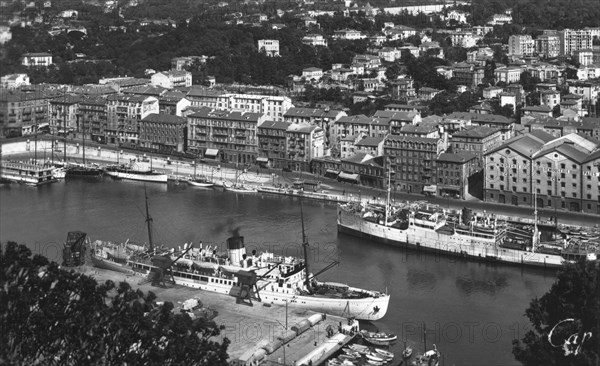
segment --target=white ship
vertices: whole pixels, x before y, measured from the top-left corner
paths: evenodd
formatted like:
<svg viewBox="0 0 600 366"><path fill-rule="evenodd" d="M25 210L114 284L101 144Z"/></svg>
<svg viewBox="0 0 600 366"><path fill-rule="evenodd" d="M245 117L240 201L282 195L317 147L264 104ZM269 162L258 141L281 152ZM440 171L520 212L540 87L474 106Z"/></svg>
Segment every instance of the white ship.
<svg viewBox="0 0 600 366"><path fill-rule="evenodd" d="M114 178L150 182L167 183L168 179L167 174L161 173L157 171L147 167L133 164L129 166L123 165L118 165L108 166L104 168L105 174L106 174Z"/></svg>
<svg viewBox="0 0 600 366"><path fill-rule="evenodd" d="M352 287L341 283L319 282L309 270L306 258L308 243L304 237L304 259L276 256L272 253L246 254L243 237L236 234L227 240L227 253L219 253L211 248L195 248L184 246L183 250L177 252L173 249L167 252L152 248L151 227L152 220L147 213L150 249L97 241L92 244L91 258L95 266L122 272L138 274L155 283L170 279L176 284L198 289L232 296L241 301L285 305L345 317L371 321L380 319L387 313L390 296L384 293ZM332 263L329 268L338 263Z"/></svg>

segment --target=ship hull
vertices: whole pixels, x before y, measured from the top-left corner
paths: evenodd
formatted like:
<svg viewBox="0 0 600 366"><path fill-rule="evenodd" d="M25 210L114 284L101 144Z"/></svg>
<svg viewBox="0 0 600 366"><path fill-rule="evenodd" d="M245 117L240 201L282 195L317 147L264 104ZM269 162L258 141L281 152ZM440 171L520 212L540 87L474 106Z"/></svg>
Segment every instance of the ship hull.
<svg viewBox="0 0 600 366"><path fill-rule="evenodd" d="M127 265L128 264L115 262L97 257L92 255L91 259L93 266L99 268L118 272L128 274L132 274L133 270Z"/></svg>
<svg viewBox="0 0 600 366"><path fill-rule="evenodd" d="M270 290L272 283L264 284L259 283L258 287L262 289L257 294L253 293L254 300L263 303L286 306L286 301L288 306L294 308L319 312L342 317L353 317L360 320L376 321L384 317L388 309L390 296L382 294L377 297L369 297L357 299L330 298L319 296L299 295L292 292L287 293ZM183 277L174 272L174 279L176 284L183 286L197 289L236 297L240 297L241 287L234 285L234 282L230 280L223 280L206 276L189 276ZM150 271L143 271L141 275L147 275Z"/></svg>
<svg viewBox="0 0 600 366"><path fill-rule="evenodd" d="M355 214L338 209L338 218L337 222L338 232L367 239L389 245L418 250L485 261L550 268L561 267L566 261L559 255L546 254L499 247L491 240L479 239L464 235L456 234L451 235L440 233L434 230L415 226L410 226L404 230L383 225L363 219Z"/></svg>
<svg viewBox="0 0 600 366"><path fill-rule="evenodd" d="M146 174L125 172L112 171L105 173L114 178L120 179L124 179L149 182L166 183L168 182L168 176L165 174Z"/></svg>

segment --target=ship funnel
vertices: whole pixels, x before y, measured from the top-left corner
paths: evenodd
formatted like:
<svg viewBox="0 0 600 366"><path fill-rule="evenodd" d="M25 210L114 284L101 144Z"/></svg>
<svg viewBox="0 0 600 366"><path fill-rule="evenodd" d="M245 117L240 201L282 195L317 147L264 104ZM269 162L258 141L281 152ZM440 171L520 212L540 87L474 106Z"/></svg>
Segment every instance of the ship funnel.
<svg viewBox="0 0 600 366"><path fill-rule="evenodd" d="M243 259L243 257L246 253L244 243L244 236L237 236L235 237L231 237L227 239L227 245L228 255L232 265L240 266Z"/></svg>

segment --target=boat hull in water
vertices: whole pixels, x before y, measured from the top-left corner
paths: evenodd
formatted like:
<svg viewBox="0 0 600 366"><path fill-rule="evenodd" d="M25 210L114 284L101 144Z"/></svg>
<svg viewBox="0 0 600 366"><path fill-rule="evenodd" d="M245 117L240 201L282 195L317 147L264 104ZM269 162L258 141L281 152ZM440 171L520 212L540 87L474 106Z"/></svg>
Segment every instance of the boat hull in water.
<svg viewBox="0 0 600 366"><path fill-rule="evenodd" d="M383 222L374 222L361 217L361 212L350 212L340 206L338 207L337 220L338 232L367 239L389 245L462 257L494 262L551 268L560 267L569 261L560 255L514 249L503 247L497 238L488 238L465 235L457 233L448 233L416 225L409 225L404 229L383 225ZM589 260L596 260L596 254L591 253L585 257Z"/></svg>

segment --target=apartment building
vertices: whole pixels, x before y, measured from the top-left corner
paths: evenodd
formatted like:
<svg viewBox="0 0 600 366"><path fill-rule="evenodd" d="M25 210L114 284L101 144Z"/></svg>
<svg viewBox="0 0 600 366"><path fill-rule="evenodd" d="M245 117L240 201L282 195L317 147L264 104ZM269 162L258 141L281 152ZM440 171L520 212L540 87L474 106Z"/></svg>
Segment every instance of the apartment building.
<svg viewBox="0 0 600 366"><path fill-rule="evenodd" d="M394 190L398 190L406 192L422 192L424 186L436 183L436 161L438 156L443 150L443 142L439 139L425 138L410 136L404 136L390 135L386 137L384 144L384 153L388 158L388 166L391 171L391 183Z"/></svg>
<svg viewBox="0 0 600 366"><path fill-rule="evenodd" d="M535 39L535 52L540 56L544 58L553 58L558 57L561 53L561 44L560 39L558 35L546 34L542 34Z"/></svg>
<svg viewBox="0 0 600 366"><path fill-rule="evenodd" d="M106 131L108 123L107 110L107 102L106 98L97 96L87 96L89 97L84 97L80 100L78 112L80 117L81 130L84 135L92 141L105 144L107 143L107 136Z"/></svg>
<svg viewBox="0 0 600 366"><path fill-rule="evenodd" d="M260 164L267 165L271 167L280 168L288 165L281 162L286 162L287 141L286 132L291 123L288 122L264 120L258 127L257 133L258 147L258 153L257 162Z"/></svg>
<svg viewBox="0 0 600 366"><path fill-rule="evenodd" d="M481 161L475 153L468 151L459 151L452 153L445 152L439 155L436 162L436 179L437 193L441 196L452 196L458 198L465 199L469 189L468 183L470 176L481 170Z"/></svg>
<svg viewBox="0 0 600 366"><path fill-rule="evenodd" d="M562 55L572 55L576 51L582 49L591 49L593 44L593 40L592 33L590 29L565 29L558 32L559 37L560 41L560 49Z"/></svg>
<svg viewBox="0 0 600 366"><path fill-rule="evenodd" d="M159 72L151 76L151 84L155 86L160 86L169 89L184 87L190 87L192 84L192 73L184 70L179 71L177 70L171 70L169 71Z"/></svg>
<svg viewBox="0 0 600 366"><path fill-rule="evenodd" d="M531 35L510 35L508 42L508 55L515 56L529 56L533 54L534 50L534 42Z"/></svg>
<svg viewBox="0 0 600 366"><path fill-rule="evenodd" d="M168 114L164 114L152 113L142 118L139 124L139 146L148 149L158 152L168 154L176 152L181 152L185 151L185 140L186 118Z"/></svg>
<svg viewBox="0 0 600 366"><path fill-rule="evenodd" d="M318 126L295 123L289 126L286 131L287 146L287 168L294 171L310 171L310 161L314 158L319 158L324 156L325 148L325 137L324 130ZM286 162L282 161L284 165Z"/></svg>
<svg viewBox="0 0 600 366"><path fill-rule="evenodd" d="M247 164L254 164L258 156L258 141L257 134L258 126L268 118L264 115L259 113L221 110L205 108L187 116L187 130L188 150L201 156L215 157L219 160Z"/></svg>
<svg viewBox="0 0 600 366"><path fill-rule="evenodd" d="M69 133L76 133L81 131L79 126L80 122L79 104L82 100L82 96L70 95L68 94L50 99L48 103L48 121L51 132L60 135L65 135Z"/></svg>
<svg viewBox="0 0 600 366"><path fill-rule="evenodd" d="M0 135L8 137L13 137L31 134L40 129L48 125L49 114L48 111L48 100L55 96L51 92L40 91L26 92L19 90L12 90L2 89L0 92Z"/></svg>
<svg viewBox="0 0 600 366"><path fill-rule="evenodd" d="M106 130L108 143L113 144L123 143L136 144L138 143L140 124L141 120L150 114L159 113L159 102L157 98L152 96L117 94L119 95L112 95L107 97L107 126Z"/></svg>
<svg viewBox="0 0 600 366"><path fill-rule="evenodd" d="M317 34L308 34L302 38L302 43L306 45L313 46L322 46L327 47L328 44L326 39L321 35Z"/></svg>

